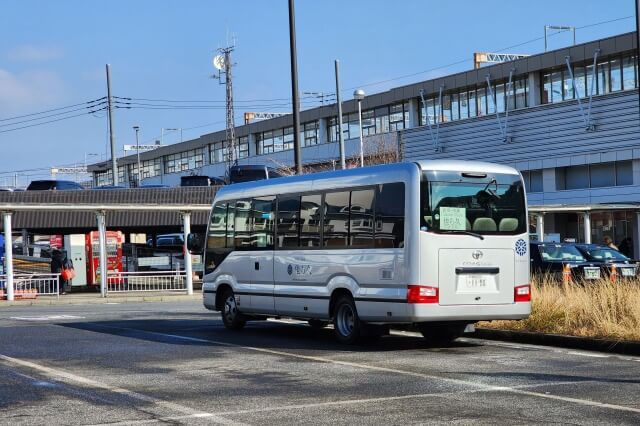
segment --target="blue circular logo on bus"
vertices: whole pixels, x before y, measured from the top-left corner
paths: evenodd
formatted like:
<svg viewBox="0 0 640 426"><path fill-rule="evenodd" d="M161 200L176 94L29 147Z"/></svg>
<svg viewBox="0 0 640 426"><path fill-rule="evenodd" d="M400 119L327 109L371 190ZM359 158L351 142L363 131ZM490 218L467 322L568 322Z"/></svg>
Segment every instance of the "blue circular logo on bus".
<svg viewBox="0 0 640 426"><path fill-rule="evenodd" d="M516 253L520 256L524 256L527 252L527 245L525 241L522 239L520 239L516 241L515 245L515 249Z"/></svg>
<svg viewBox="0 0 640 426"><path fill-rule="evenodd" d="M287 271L289 275L292 275L293 269L292 265L290 263L287 268Z"/></svg>

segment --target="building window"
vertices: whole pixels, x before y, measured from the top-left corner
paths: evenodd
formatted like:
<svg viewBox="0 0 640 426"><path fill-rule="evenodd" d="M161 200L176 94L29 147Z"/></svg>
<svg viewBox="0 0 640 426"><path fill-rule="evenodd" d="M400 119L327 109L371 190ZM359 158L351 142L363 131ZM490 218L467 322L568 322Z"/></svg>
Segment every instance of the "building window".
<svg viewBox="0 0 640 426"><path fill-rule="evenodd" d="M209 160L210 164L222 163L228 160L227 156L228 152L227 141L220 141L209 145ZM236 158L247 158L249 155L249 147L248 136L244 136L236 138Z"/></svg>
<svg viewBox="0 0 640 426"><path fill-rule="evenodd" d="M629 185L633 184L632 163L630 160L601 163L597 163L588 165L564 167L556 169L556 190L567 190L608 187Z"/></svg>
<svg viewBox="0 0 640 426"><path fill-rule="evenodd" d="M318 144L318 121L312 121L314 122L304 123L303 126L303 138L300 139L303 141L303 146L309 146ZM293 145L290 146L293 147Z"/></svg>
<svg viewBox="0 0 640 426"><path fill-rule="evenodd" d="M631 90L638 86L637 75L637 62L635 57L630 55L623 55L599 61L596 67L595 79L593 79L593 63L587 62L583 64L573 65L574 82L572 82L570 73L566 70L543 73L541 89L543 104L552 103L573 99L577 97L583 98L591 96L591 88L593 84L593 95L600 95L623 90Z"/></svg>
<svg viewBox="0 0 640 426"><path fill-rule="evenodd" d="M622 65L622 78L623 90L627 90L632 89L638 86L637 77L637 63L634 56L627 56L623 58Z"/></svg>
<svg viewBox="0 0 640 426"><path fill-rule="evenodd" d="M524 180L526 191L532 193L536 193L543 192L543 185L542 170L535 170L523 171L521 172Z"/></svg>
<svg viewBox="0 0 640 426"><path fill-rule="evenodd" d="M203 166L204 162L204 147L192 150L184 151L179 153L168 155L164 157L165 165L165 172L166 174L179 172L186 170L191 170Z"/></svg>

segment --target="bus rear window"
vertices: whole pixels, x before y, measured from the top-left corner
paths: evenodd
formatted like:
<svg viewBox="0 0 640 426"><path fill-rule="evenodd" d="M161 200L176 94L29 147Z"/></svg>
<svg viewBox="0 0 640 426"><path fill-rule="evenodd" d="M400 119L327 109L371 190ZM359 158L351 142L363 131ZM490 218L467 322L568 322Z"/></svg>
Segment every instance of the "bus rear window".
<svg viewBox="0 0 640 426"><path fill-rule="evenodd" d="M516 175L496 175L483 178L463 178L460 174L432 172L425 172L421 188L421 226L428 231L434 232L450 233L471 231L478 234L501 235L514 235L526 232L526 211L524 190L520 177Z"/></svg>

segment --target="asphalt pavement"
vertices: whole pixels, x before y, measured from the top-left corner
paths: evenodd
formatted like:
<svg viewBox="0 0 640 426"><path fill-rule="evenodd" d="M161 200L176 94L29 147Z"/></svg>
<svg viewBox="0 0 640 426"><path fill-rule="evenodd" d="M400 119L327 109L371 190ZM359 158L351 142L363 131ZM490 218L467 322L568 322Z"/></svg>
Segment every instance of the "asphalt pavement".
<svg viewBox="0 0 640 426"><path fill-rule="evenodd" d="M434 347L414 333L396 332L374 344L352 347L335 343L331 329L315 330L301 322L284 320L250 323L244 331L234 332L224 329L218 315L204 309L198 300L117 304L6 307L0 311L0 424L14 425L157 424L249 424L253 425L290 424L539 424L640 424L640 357L462 338L449 347Z"/></svg>

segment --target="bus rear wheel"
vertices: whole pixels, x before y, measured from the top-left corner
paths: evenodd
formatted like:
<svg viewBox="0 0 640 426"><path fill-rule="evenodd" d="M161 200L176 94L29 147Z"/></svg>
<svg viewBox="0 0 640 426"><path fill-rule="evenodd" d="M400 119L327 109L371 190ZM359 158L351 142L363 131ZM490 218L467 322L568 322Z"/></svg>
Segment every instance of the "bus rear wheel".
<svg viewBox="0 0 640 426"><path fill-rule="evenodd" d="M428 323L419 323L418 327L421 333L428 343L438 345L449 345L456 339L461 336L464 332L466 324L435 324L426 322Z"/></svg>
<svg viewBox="0 0 640 426"><path fill-rule="evenodd" d="M224 326L228 329L234 330L238 330L243 328L246 324L246 323L238 309L234 293L231 289L227 289L223 295L223 303L221 315Z"/></svg>
<svg viewBox="0 0 640 426"><path fill-rule="evenodd" d="M343 294L338 299L335 304L333 315L334 332L337 339L339 342L347 344L353 344L358 342L361 336L363 326L358 316L355 304L352 298Z"/></svg>

